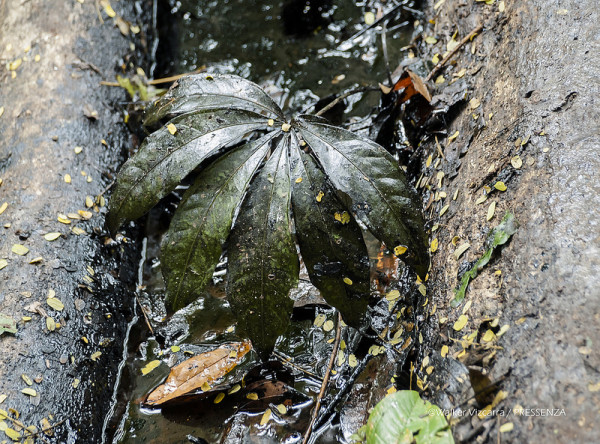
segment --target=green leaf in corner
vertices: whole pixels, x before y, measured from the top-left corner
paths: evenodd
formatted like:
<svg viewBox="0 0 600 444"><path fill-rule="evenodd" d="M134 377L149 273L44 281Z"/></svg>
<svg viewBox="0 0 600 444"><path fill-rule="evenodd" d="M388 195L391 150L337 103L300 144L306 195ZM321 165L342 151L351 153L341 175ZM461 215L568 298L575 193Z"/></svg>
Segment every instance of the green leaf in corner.
<svg viewBox="0 0 600 444"><path fill-rule="evenodd" d="M382 401L377 404L371 413L366 426L366 444L387 444L391 443L406 444L453 444L454 442L451 431L442 411L436 406L420 398L419 393L415 391L404 390L387 395Z"/></svg>
<svg viewBox="0 0 600 444"><path fill-rule="evenodd" d="M451 307L457 307L464 300L468 286L471 280L476 278L478 274L489 262L493 254L499 246L504 245L516 232L518 228L518 223L515 218L513 213L507 212L500 223L496 226L488 236L486 240L486 250L482 257L467 271L463 274L459 287L454 290L455 296L451 303Z"/></svg>
<svg viewBox="0 0 600 444"><path fill-rule="evenodd" d="M326 177L320 170L310 155L306 154L296 145L291 151L292 173L292 204L297 236L301 254L312 282L320 291L325 300L332 306L337 307L346 323L358 329L366 312L370 291L370 272L368 252L360 228L352 215L348 213L326 181Z"/></svg>
<svg viewBox="0 0 600 444"><path fill-rule="evenodd" d="M166 126L147 137L136 154L124 164L121 169L110 200L110 209L107 219L107 225L111 233L115 232L124 221L136 219L144 214L170 192L199 164L222 148L236 142L249 132L267 126L266 118L253 112L236 110L219 110L185 114L174 119Z"/></svg>
<svg viewBox="0 0 600 444"><path fill-rule="evenodd" d="M294 302L288 297L290 289L297 284L299 271L299 262L290 227L290 177L288 156L289 136L285 135L261 171L252 183L233 228L228 246L229 256L229 271L227 287L230 302L241 329L248 334L255 348L263 358L267 358L273 348L278 337L285 332L289 324Z"/></svg>
<svg viewBox="0 0 600 444"><path fill-rule="evenodd" d="M161 248L161 255L169 260L163 261L162 270L167 286L167 302L173 312L193 301L208 282L222 253L222 246L229 234L235 210L242 198L250 181L267 154L275 133L270 133L261 138L235 149L216 161L200 174L193 185L186 192L172 220L169 230L163 240Z"/></svg>
<svg viewBox="0 0 600 444"><path fill-rule="evenodd" d="M412 266L423 280L429 268L428 239L423 228L424 224L420 209L421 205L415 190L408 184L404 175L392 157L379 145L369 140L309 116L301 116L295 120L303 138L313 151L335 189L349 200L353 212L366 224L370 231L392 251L397 252L400 259Z"/></svg>
<svg viewBox="0 0 600 444"><path fill-rule="evenodd" d="M2 313L0 313L0 336L4 333L8 333L15 334L17 331L16 325L16 321L13 318Z"/></svg>

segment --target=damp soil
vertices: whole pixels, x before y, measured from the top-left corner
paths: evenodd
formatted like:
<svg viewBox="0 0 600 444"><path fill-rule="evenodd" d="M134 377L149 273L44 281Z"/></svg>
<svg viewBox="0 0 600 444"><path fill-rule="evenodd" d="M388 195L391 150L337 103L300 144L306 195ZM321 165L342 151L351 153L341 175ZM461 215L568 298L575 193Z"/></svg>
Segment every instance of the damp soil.
<svg viewBox="0 0 600 444"><path fill-rule="evenodd" d="M151 390L164 381L170 367L193 355L213 349L221 344L242 339L236 335L235 320L224 297L225 263L218 265L211 285L194 304L167 318L163 303L165 290L160 270L160 241L183 189L183 185L152 211L147 220L135 322L131 324L128 336L128 356L121 371L117 405L108 429L115 443L254 442L299 442L308 425L311 410L328 361L335 329L327 332L313 323L319 313L335 321L335 313L323 302L305 273L292 296L296 301L292 326L278 343L275 353L276 361L263 366L261 378L286 382L286 387L278 402L288 402L288 414L270 422L267 427L258 424L267 405L246 407L225 402L217 407L210 398L162 410L145 409L141 403ZM367 27L364 21L364 12L390 11L392 4L348 1L333 2L221 1L172 1L159 3L159 26L161 37L158 52L156 78L204 68L209 72L231 73L243 76L260 84L290 113L313 109L319 101L353 88L387 82L388 74L382 51L381 26ZM346 441L364 422L367 410L383 397L407 356L388 353L359 365L355 377L360 374L347 403L335 420L315 432L316 442L327 443ZM381 292L406 285L406 310L415 295L406 273L400 279L396 270L398 263L380 251L377 242L370 242L374 290ZM415 32L413 11L395 7L386 29L387 52L393 71ZM370 122L381 93L353 95L336 113L339 121ZM256 365L256 356L251 353L221 384L233 384ZM372 343L351 332L342 337L359 358L364 356ZM374 321L382 331L390 320L388 302L384 299L372 309ZM331 380L332 396L348 383L354 369L347 366ZM142 375L141 368L154 359L162 361L160 366L147 375ZM410 307L404 314L414 327L416 314ZM280 364L292 358L294 365Z"/></svg>

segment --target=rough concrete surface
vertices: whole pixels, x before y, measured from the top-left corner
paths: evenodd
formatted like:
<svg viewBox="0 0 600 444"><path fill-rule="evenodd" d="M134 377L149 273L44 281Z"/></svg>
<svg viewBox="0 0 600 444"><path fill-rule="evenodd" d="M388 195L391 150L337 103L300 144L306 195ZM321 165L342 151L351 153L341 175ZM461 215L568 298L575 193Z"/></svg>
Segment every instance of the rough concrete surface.
<svg viewBox="0 0 600 444"><path fill-rule="evenodd" d="M597 442L600 431L600 348L600 155L600 114L599 107L600 79L595 58L600 49L600 9L596 0L562 0L496 1L489 5L471 0L446 1L435 11L430 0L426 18L436 17L428 32L438 38L436 46L428 48L429 56L447 51L446 44L456 30L459 41L481 22L484 31L460 50L451 65L441 72L446 81L435 86L438 94L455 89L468 91L465 102L449 126L448 136L460 131L456 140L439 139L445 155L437 170L445 172L440 189L436 177L430 192L445 191L448 197L430 203L428 210L440 228L431 235L440 242L435 254L428 288L438 306L431 324L439 331L429 355L439 357L443 344L450 347L449 357L481 370L507 394L496 408L508 414L510 408L543 409L518 415L460 418L453 427L456 440L464 442ZM470 285L464 303L458 308L449 307L460 269L482 256L485 235L498 224L505 211L513 211L521 227L501 252ZM442 382L430 390L443 408L474 406L465 396L468 376L458 385ZM497 333L504 324L510 328L488 346L468 346L452 340L479 330L474 342L479 343L488 327ZM452 328L466 304L467 326L458 332ZM424 146L423 159L437 156L435 142ZM471 247L457 260L452 254L465 241ZM496 202L495 216L487 221L489 203ZM505 192L494 190L495 182L502 181L508 186ZM424 169L426 176L437 176L437 171L432 167ZM475 203L490 186L487 201ZM449 209L440 217L440 209L449 203ZM467 73L461 78L457 75L464 67ZM523 164L516 161L510 162L518 154ZM497 317L498 326L490 326Z"/></svg>
<svg viewBox="0 0 600 444"><path fill-rule="evenodd" d="M0 216L0 258L7 262L0 272L0 312L17 320L18 333L0 335L0 408L10 413L6 425L26 437L25 426L57 425L41 437L46 442L100 442L104 418L110 408L117 366L121 359L127 323L132 315L132 289L135 285L135 249L123 252L118 242L108 241L103 229L105 209L97 198L108 185L126 150L133 144L115 103L127 99L123 90L98 85L101 80L113 80L122 65L130 67L131 43L139 43L139 36L121 34L105 10L95 2L40 0L33 1L1 0L0 5L0 119L0 204L9 204ZM133 22L137 20L135 2L112 2L117 15ZM52 294L65 305L63 311L52 308L46 300ZM12 251L14 244L21 244L29 250L24 257ZM48 241L43 235L60 232L59 239ZM35 389L36 396L21 393L24 388ZM78 210L86 211L81 218L77 219ZM51 332L53 321L59 325Z"/></svg>

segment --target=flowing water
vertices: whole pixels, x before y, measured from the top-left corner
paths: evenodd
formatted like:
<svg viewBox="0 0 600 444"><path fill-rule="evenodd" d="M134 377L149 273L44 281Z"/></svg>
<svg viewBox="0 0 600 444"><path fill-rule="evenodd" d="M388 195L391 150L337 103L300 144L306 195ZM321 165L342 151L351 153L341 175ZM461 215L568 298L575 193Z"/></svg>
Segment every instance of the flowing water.
<svg viewBox="0 0 600 444"><path fill-rule="evenodd" d="M386 82L388 76L382 49L381 26L366 27L365 12L372 12L378 16L394 9L387 22L387 52L392 71L406 52L400 49L409 43L413 32L413 18L391 2L317 1L197 0L169 1L162 4L159 16L161 35L157 76L193 71L204 66L207 71L238 74L261 84L288 113L309 108L321 99L356 87ZM218 269L213 284L194 305L166 320L163 303L164 286L160 272L158 246L175 203L176 197L152 212L147 223L147 247L141 270L138 317L130 332L129 354L121 375L121 383L117 392L115 414L107 431L118 443L257 442L299 442L308 422L313 399L319 391L320 381L308 372L290 369L285 374L294 376L293 392L288 393L291 414L285 419L275 418L267 428L258 425L263 411L243 410L236 415L233 406L205 402L170 411L150 410L140 407L140 401L155 387L164 381L171 366L194 354L212 349L220 344L237 340L234 319L225 300L222 280L224 272ZM327 343L335 334L313 326L314 315L321 312L333 320L333 312L322 306L313 289L304 280L297 294L307 300L299 304L293 325L276 349L281 355L293 356L296 364L321 374L328 361L331 346ZM359 119L369 115L378 102L380 93L353 96L347 104L346 115ZM326 443L344 441L338 426L332 425L315 433L316 442ZM252 366L253 355L249 354L244 363L229 375L225 382L233 383ZM146 376L140 371L148 361L161 360L162 364ZM341 376L332 383L339 386L343 382ZM140 308L145 308L147 321Z"/></svg>

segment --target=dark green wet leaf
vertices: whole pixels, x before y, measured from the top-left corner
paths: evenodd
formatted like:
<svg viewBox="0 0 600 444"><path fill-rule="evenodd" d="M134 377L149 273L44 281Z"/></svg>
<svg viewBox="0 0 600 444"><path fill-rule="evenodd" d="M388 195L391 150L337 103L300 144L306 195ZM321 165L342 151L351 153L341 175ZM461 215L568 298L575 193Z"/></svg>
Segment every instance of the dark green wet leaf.
<svg viewBox="0 0 600 444"><path fill-rule="evenodd" d="M254 130L267 127L266 118L255 113L241 110L219 110L185 114L169 121L176 129L175 135L170 133L168 124L147 137L137 153L125 163L119 172L110 202L110 211L107 217L107 225L110 231L114 233L124 221L136 219L144 214L172 190L197 166L205 159L214 154L223 147L237 142L246 134Z"/></svg>
<svg viewBox="0 0 600 444"><path fill-rule="evenodd" d="M201 172L194 184L186 192L175 214L162 244L162 256L169 259L162 262L162 271L166 281L168 293L167 300L171 309L175 311L192 302L209 281L222 253L222 246L229 234L235 209L239 204L249 183L269 150L274 133L271 133L255 141L242 146L225 155Z"/></svg>
<svg viewBox="0 0 600 444"><path fill-rule="evenodd" d="M229 272L227 290L232 308L238 320L238 325L248 334L256 350L265 358L270 354L278 337L284 333L289 323L294 303L288 296L290 289L297 284L299 269L299 261L290 228L290 177L288 155L289 136L285 136L263 168L253 181L238 215L229 240Z"/></svg>
<svg viewBox="0 0 600 444"><path fill-rule="evenodd" d="M385 243L388 248L393 251L398 247L407 247L406 252L398 256L404 261L413 267L420 277L424 279L429 266L428 241L420 209L421 205L415 190L408 184L404 175L393 158L379 145L345 130L323 123L323 119L315 119L309 116L301 116L294 121L300 133L315 154L330 181L339 193L351 202L352 210L367 226L376 237Z"/></svg>
<svg viewBox="0 0 600 444"><path fill-rule="evenodd" d="M439 407L421 399L417 391L404 390L389 395L376 405L369 417L366 427L366 438L368 444L387 444L391 443L406 444L453 444L454 442L448 423Z"/></svg>
<svg viewBox="0 0 600 444"><path fill-rule="evenodd" d="M358 329L367 309L370 287L370 273L368 252L359 226L328 184L325 176L319 169L312 157L302 152L295 143L291 151L292 173L292 205L297 236L301 254L308 271L311 281L319 290L327 302L339 310L347 324Z"/></svg>
<svg viewBox="0 0 600 444"><path fill-rule="evenodd" d="M253 111L274 119L283 119L283 113L277 104L256 84L238 76L223 74L197 74L184 77L178 80L164 96L154 103L147 113L144 125L152 125L158 122L163 118L167 116L171 117L185 113L207 109L240 109Z"/></svg>
<svg viewBox="0 0 600 444"><path fill-rule="evenodd" d="M518 223L515 218L513 213L507 212L500 223L493 229L486 240L486 250L482 257L476 261L474 265L462 276L460 286L454 290L455 296L451 303L453 307L459 306L465 296L467 288L471 280L476 278L478 274L489 262L497 248L507 242L518 229Z"/></svg>
<svg viewBox="0 0 600 444"><path fill-rule="evenodd" d="M13 318L2 313L0 313L0 336L4 333L11 333L13 334L17 332L16 323L16 322Z"/></svg>

